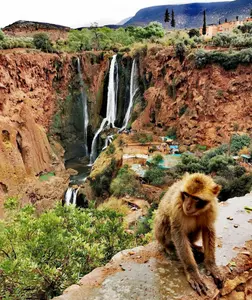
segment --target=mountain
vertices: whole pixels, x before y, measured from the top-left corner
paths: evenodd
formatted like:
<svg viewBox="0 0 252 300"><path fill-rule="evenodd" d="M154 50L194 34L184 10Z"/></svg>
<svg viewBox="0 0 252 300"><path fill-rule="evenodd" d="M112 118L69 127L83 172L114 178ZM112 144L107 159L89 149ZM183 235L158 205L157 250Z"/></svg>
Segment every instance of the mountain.
<svg viewBox="0 0 252 300"><path fill-rule="evenodd" d="M207 24L214 24L218 23L219 19L223 22L227 17L227 20L234 20L238 15L240 20L248 17L252 8L252 0L235 0L237 1L227 2L203 3L196 3L177 5L168 5L156 6L145 8L138 11L134 17L124 24L124 26L133 25L147 25L149 22L156 21L160 22L164 24L164 17L165 11L167 8L171 14L172 9L174 10L176 23L176 28L186 28L201 27L203 22L203 10L206 8Z"/></svg>
<svg viewBox="0 0 252 300"><path fill-rule="evenodd" d="M129 17L127 18L126 18L117 23L117 25L123 25L131 19L133 17Z"/></svg>

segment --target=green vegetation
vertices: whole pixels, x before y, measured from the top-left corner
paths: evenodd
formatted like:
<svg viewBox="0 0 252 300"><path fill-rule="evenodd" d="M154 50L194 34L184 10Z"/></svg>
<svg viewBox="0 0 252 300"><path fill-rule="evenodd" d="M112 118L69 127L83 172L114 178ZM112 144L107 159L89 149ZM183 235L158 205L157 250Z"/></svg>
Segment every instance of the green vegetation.
<svg viewBox="0 0 252 300"><path fill-rule="evenodd" d="M150 134L143 133L137 132L139 133L135 133L133 137L133 140L136 142L138 142L142 144L147 144L145 143L152 142L153 140L153 136Z"/></svg>
<svg viewBox="0 0 252 300"><path fill-rule="evenodd" d="M150 24L144 27L138 27L130 26L126 28L120 28L115 30L106 27L100 28L95 25L89 29L85 28L81 30L74 30L70 31L67 44L70 51L94 50L113 50L117 49L118 50L123 47L127 47L131 45L135 42L143 41L145 39L155 38L159 38L164 36L164 30L161 23L155 22L151 22Z"/></svg>
<svg viewBox="0 0 252 300"><path fill-rule="evenodd" d="M215 63L220 65L225 68L224 69L228 70L238 68L236 67L240 64L250 64L252 61L252 50L251 48L249 49L245 49L238 51L224 52L216 51L212 51L198 50L195 55L195 63L197 68L204 68L206 65Z"/></svg>
<svg viewBox="0 0 252 300"><path fill-rule="evenodd" d="M249 136L244 134L245 135L240 135L236 134L232 136L231 141L231 145L230 149L231 153L236 154L238 154L239 151L245 147L249 146L251 142L251 140Z"/></svg>
<svg viewBox="0 0 252 300"><path fill-rule="evenodd" d="M17 201L14 206L13 199L6 202L8 218L0 221L0 268L1 272L0 281L0 290L1 298L6 300L9 299L15 300L24 299L49 299L60 294L67 287L72 284L77 282L80 277L86 274L95 268L109 261L113 255L122 250L133 246L132 236L127 233L123 227L122 216L114 211L90 209L81 210L73 207L63 207L58 204L56 208L43 213L39 216L36 216L34 207L30 205L26 206L19 210L16 209L17 205Z"/></svg>
<svg viewBox="0 0 252 300"><path fill-rule="evenodd" d="M176 24L174 10L172 10L171 24L171 27L175 28Z"/></svg>
<svg viewBox="0 0 252 300"><path fill-rule="evenodd" d="M164 22L167 23L170 21L170 14L167 8L165 11L164 20Z"/></svg>
<svg viewBox="0 0 252 300"><path fill-rule="evenodd" d="M115 151L115 147L113 143L111 143L108 147L106 151L107 154L110 155L114 153Z"/></svg>
<svg viewBox="0 0 252 300"><path fill-rule="evenodd" d="M246 174L245 168L239 165L232 157L227 154L229 149L228 145L223 145L219 147L208 151L201 157L196 157L195 155L183 153L181 157L181 162L175 168L174 172L177 177L182 176L186 172L192 173L197 172L205 173L206 174L210 174L214 177L215 181L222 185L222 189L219 198L222 202L232 197L241 196L251 191L252 187L252 173ZM231 139L231 153L235 154L239 149L243 148L245 144L248 145L249 141L247 137L241 136L238 139L236 135Z"/></svg>
<svg viewBox="0 0 252 300"><path fill-rule="evenodd" d="M127 195L134 196L140 195L140 189L141 189L139 181L136 179L135 174L132 170L130 170L128 165L124 165L119 171L115 179L114 178L111 184L110 189L110 190L113 195L118 197Z"/></svg>
<svg viewBox="0 0 252 300"><path fill-rule="evenodd" d="M53 52L53 49L52 44L50 40L48 35L45 33L37 33L39 34L35 34L33 38L33 42L36 48L39 49L44 52Z"/></svg>
<svg viewBox="0 0 252 300"><path fill-rule="evenodd" d="M114 158L112 158L110 165L107 167L100 173L95 176L95 178L91 179L90 183L92 188L95 193L95 196L98 197L105 195L107 195L110 187L111 182L116 171L116 162Z"/></svg>
<svg viewBox="0 0 252 300"><path fill-rule="evenodd" d="M206 10L204 10L203 13L203 23L202 34L205 35L206 35Z"/></svg>
<svg viewBox="0 0 252 300"><path fill-rule="evenodd" d="M151 163L149 168L145 173L144 179L145 178L149 184L158 185L162 185L164 182L164 177L165 179L166 172L158 166L159 164L163 159L162 155L158 154L159 155L156 155L152 158Z"/></svg>
<svg viewBox="0 0 252 300"><path fill-rule="evenodd" d="M2 30L0 28L0 41L3 41L5 37L5 36Z"/></svg>

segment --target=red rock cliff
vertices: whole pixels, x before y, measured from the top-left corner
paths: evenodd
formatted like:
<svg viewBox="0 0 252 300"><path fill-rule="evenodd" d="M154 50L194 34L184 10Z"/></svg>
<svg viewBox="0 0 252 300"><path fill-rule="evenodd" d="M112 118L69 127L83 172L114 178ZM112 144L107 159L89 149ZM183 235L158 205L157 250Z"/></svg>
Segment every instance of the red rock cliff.
<svg viewBox="0 0 252 300"><path fill-rule="evenodd" d="M137 130L142 130L148 124L152 123L154 127L159 133L164 135L169 127L174 127L181 142L187 145L196 144L201 144L211 146L228 141L231 133L235 127L246 133L251 133L252 129L252 65L248 66L239 66L236 70L226 71L221 67L217 65L212 65L200 70L195 68L193 60L187 59L181 64L175 56L174 51L170 48L155 47L148 49L146 54L139 57L141 77L149 84L149 88L145 91L144 96L146 103L146 107L139 118L133 124L133 128Z"/></svg>

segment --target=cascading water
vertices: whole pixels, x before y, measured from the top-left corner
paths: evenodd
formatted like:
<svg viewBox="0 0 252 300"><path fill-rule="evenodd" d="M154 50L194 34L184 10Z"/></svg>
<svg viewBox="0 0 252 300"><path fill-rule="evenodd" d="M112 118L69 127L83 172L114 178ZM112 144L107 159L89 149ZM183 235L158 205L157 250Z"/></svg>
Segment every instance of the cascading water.
<svg viewBox="0 0 252 300"><path fill-rule="evenodd" d="M130 118L134 100L134 97L136 93L138 90L138 80L137 65L135 60L134 58L132 65L131 71L130 86L130 98L129 105L126 112L122 127L121 126L120 132L126 129L127 126Z"/></svg>
<svg viewBox="0 0 252 300"><path fill-rule="evenodd" d="M77 195L80 187L77 188L77 189L73 191L73 205L76 206Z"/></svg>
<svg viewBox="0 0 252 300"><path fill-rule="evenodd" d="M97 156L97 140L100 133L107 127L112 126L112 128L116 128L114 124L116 119L117 96L118 88L118 66L116 60L116 56L118 55L113 55L110 66L109 75L108 93L107 98L107 103L106 116L103 120L100 126L93 139L91 147L90 164L93 164Z"/></svg>
<svg viewBox="0 0 252 300"><path fill-rule="evenodd" d="M70 205L73 193L73 189L70 187L69 187L66 192L65 195L64 202L66 206L69 206Z"/></svg>
<svg viewBox="0 0 252 300"><path fill-rule="evenodd" d="M83 110L84 128L84 155L87 156L89 155L88 151L87 140L87 129L89 121L88 116L87 100L87 96L84 90L84 82L82 76L81 69L81 65L79 57L77 57L77 67L79 79L80 84L81 98L83 106Z"/></svg>

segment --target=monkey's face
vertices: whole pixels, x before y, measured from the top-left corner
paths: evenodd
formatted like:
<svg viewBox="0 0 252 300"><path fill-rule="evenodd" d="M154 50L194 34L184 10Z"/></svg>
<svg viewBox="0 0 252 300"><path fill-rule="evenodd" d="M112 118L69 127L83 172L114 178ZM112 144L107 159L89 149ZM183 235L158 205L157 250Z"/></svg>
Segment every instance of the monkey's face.
<svg viewBox="0 0 252 300"><path fill-rule="evenodd" d="M209 204L210 205L209 201L191 195L185 192L181 192L181 195L183 203L183 209L184 213L188 216L196 216L201 214L208 209Z"/></svg>

